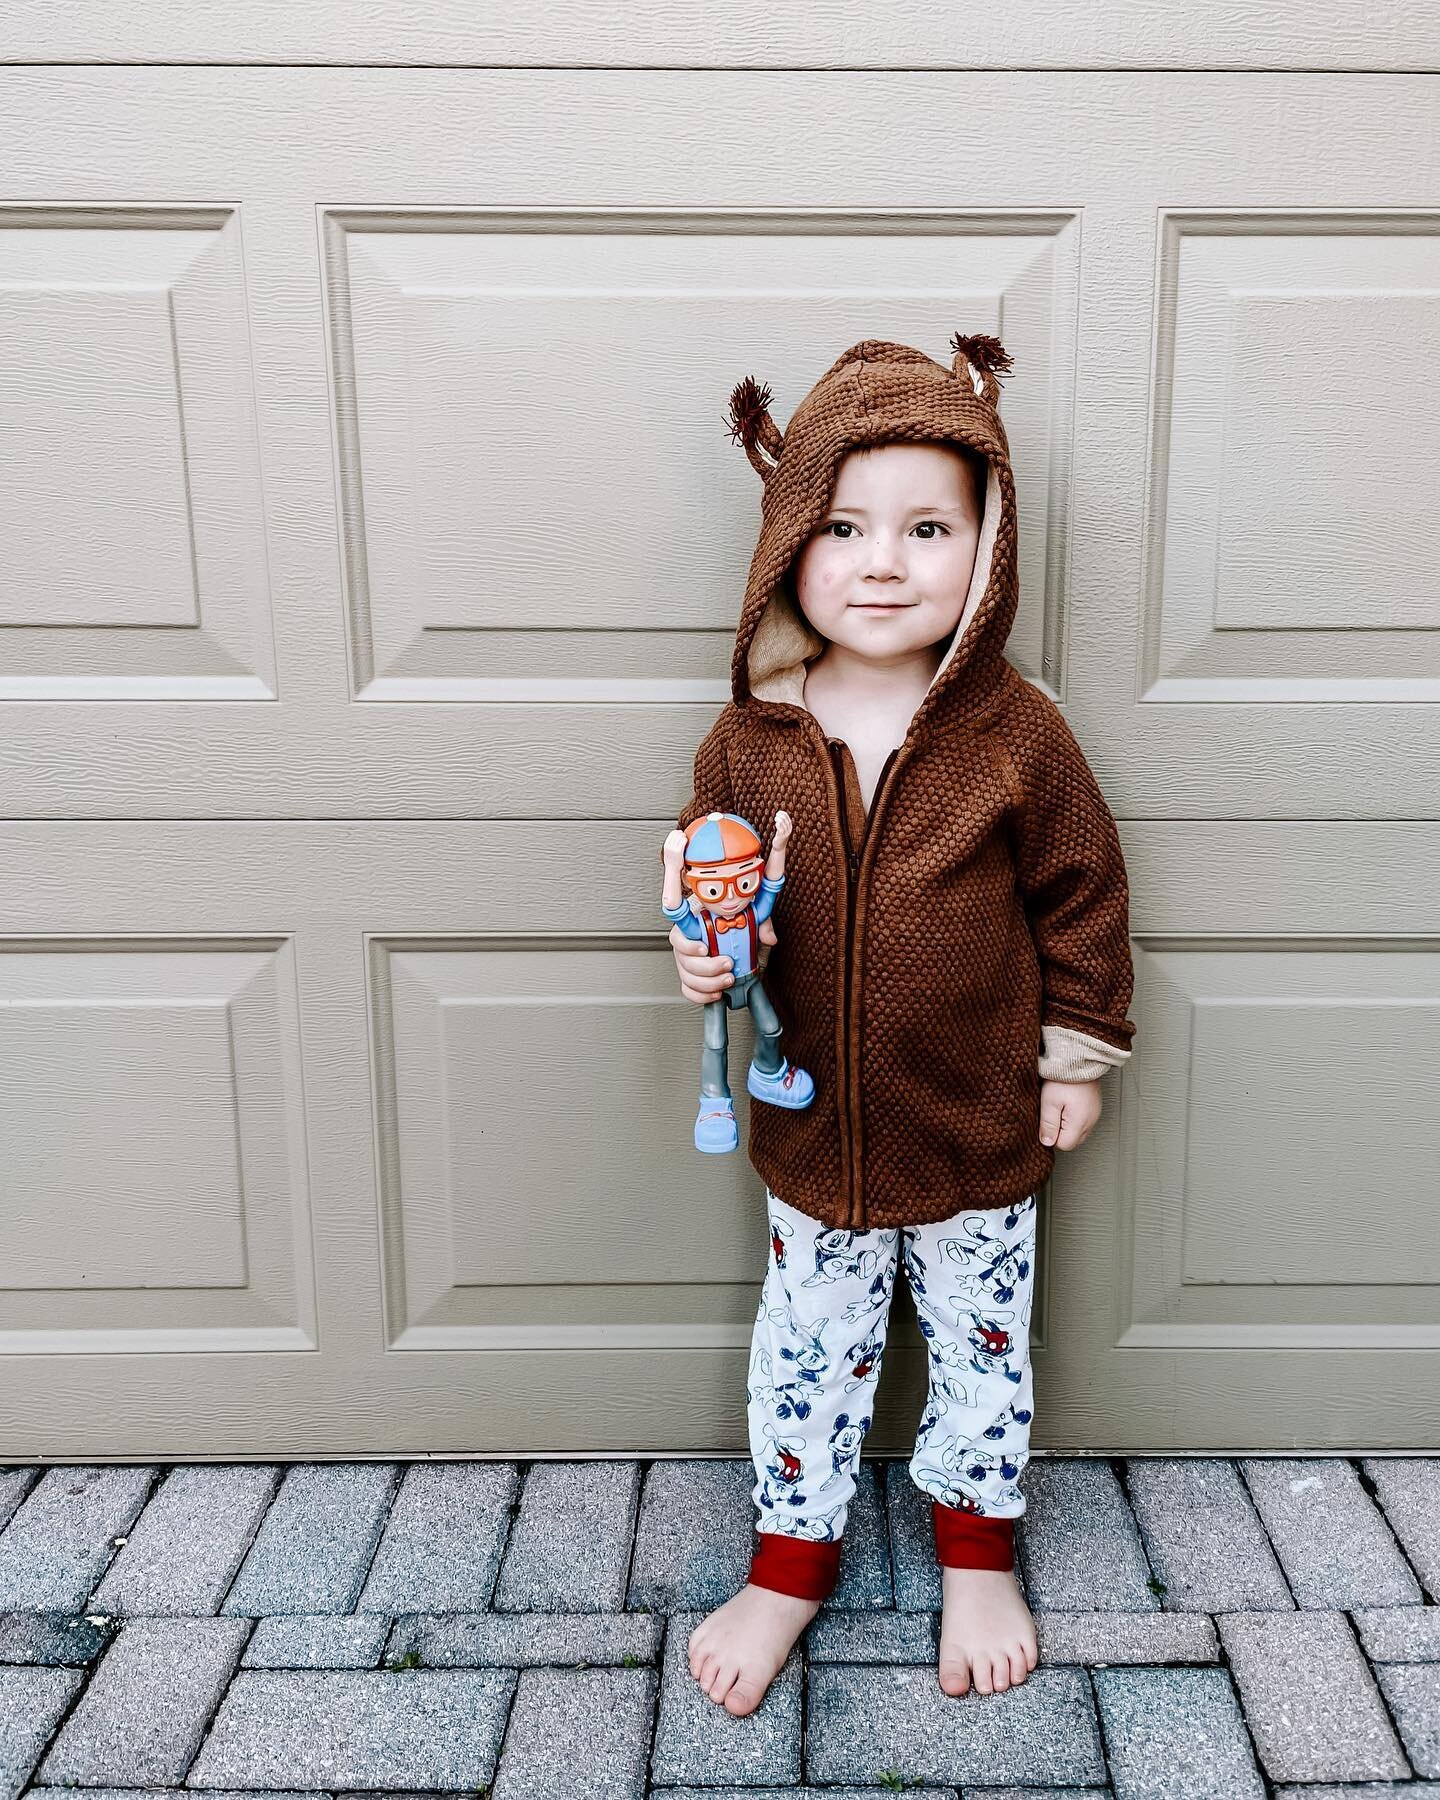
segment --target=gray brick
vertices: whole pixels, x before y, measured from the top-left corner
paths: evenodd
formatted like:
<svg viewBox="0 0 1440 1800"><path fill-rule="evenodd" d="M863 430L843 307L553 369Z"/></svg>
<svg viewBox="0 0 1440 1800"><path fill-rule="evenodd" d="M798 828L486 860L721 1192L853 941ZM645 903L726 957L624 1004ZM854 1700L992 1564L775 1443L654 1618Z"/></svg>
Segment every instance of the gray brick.
<svg viewBox="0 0 1440 1800"><path fill-rule="evenodd" d="M856 1490L847 1512L837 1587L824 1605L841 1610L882 1609L894 1606L888 1527L882 1493L881 1470L877 1461L863 1459L856 1474Z"/></svg>
<svg viewBox="0 0 1440 1800"><path fill-rule="evenodd" d="M1410 1561L1432 1600L1440 1600L1440 1458L1370 1458L1361 1465L1374 1485L1381 1504Z"/></svg>
<svg viewBox="0 0 1440 1800"><path fill-rule="evenodd" d="M0 1800L15 1800L22 1790L55 1726L85 1679L81 1670L29 1667L0 1670Z"/></svg>
<svg viewBox="0 0 1440 1800"><path fill-rule="evenodd" d="M295 1669L376 1669L392 1624L388 1617L377 1615L312 1616L292 1615L259 1620L245 1650L241 1666L249 1668Z"/></svg>
<svg viewBox="0 0 1440 1800"><path fill-rule="evenodd" d="M764 1788L666 1787L651 1788L652 1800L889 1800L895 1789L868 1787L858 1788L768 1787ZM907 1800L957 1800L956 1790L949 1788L906 1788ZM1066 1791L1066 1800L1085 1800L1085 1796L1072 1789Z"/></svg>
<svg viewBox="0 0 1440 1800"><path fill-rule="evenodd" d="M1159 1599L1149 1586L1150 1570L1130 1508L1109 1461L1097 1459L1045 1459L1031 1460L1021 1480L1027 1508L1017 1525L1017 1547L1025 1576L1027 1597L1033 1610L1143 1612L1159 1610Z"/></svg>
<svg viewBox="0 0 1440 1800"><path fill-rule="evenodd" d="M1349 1463L1342 1458L1243 1459L1239 1465L1296 1600L1301 1608L1342 1610L1355 1605L1406 1605L1420 1602L1420 1590L1385 1521Z"/></svg>
<svg viewBox="0 0 1440 1800"><path fill-rule="evenodd" d="M1093 1673L1116 1800L1264 1800L1265 1789L1227 1672L1217 1669L1102 1669Z"/></svg>
<svg viewBox="0 0 1440 1800"><path fill-rule="evenodd" d="M1329 1784L1279 1787L1275 1789L1275 1800L1440 1800L1440 1783L1408 1781L1401 1783L1382 1782L1353 1784Z"/></svg>
<svg viewBox="0 0 1440 1800"><path fill-rule="evenodd" d="M118 1626L110 1622L97 1625L84 1616L44 1613L0 1614L0 1664L79 1666L94 1660L109 1643Z"/></svg>
<svg viewBox="0 0 1440 1800"><path fill-rule="evenodd" d="M885 1491L890 1530L896 1608L907 1611L939 1611L942 1606L942 1587L936 1557L930 1501L910 1478L907 1461L894 1459L885 1468Z"/></svg>
<svg viewBox="0 0 1440 1800"><path fill-rule="evenodd" d="M707 1696L688 1670L688 1637L703 1615L677 1612L668 1621L662 1677L659 1718L651 1774L656 1785L695 1783L703 1785L799 1782L801 1770L801 1658L797 1645L754 1713L737 1718Z"/></svg>
<svg viewBox="0 0 1440 1800"><path fill-rule="evenodd" d="M147 1504L93 1598L92 1610L124 1615L211 1616L216 1613L275 1494L282 1471L272 1466L201 1465L175 1468Z"/></svg>
<svg viewBox="0 0 1440 1800"><path fill-rule="evenodd" d="M712 1608L729 1599L745 1585L749 1569L756 1515L752 1494L756 1474L749 1460L655 1461L645 1474L627 1605L668 1612L683 1608Z"/></svg>
<svg viewBox="0 0 1440 1800"><path fill-rule="evenodd" d="M768 1787L764 1788L662 1787L651 1788L652 1800L887 1800L895 1789L870 1787L856 1788ZM956 1791L950 1788L906 1788L907 1800L957 1800ZM1085 1800L1085 1796L1072 1789L1066 1791L1067 1800Z"/></svg>
<svg viewBox="0 0 1440 1800"><path fill-rule="evenodd" d="M1409 1773L1405 1759L1347 1620L1337 1612L1227 1615L1216 1620L1254 1741L1267 1773L1275 1780L1304 1781L1396 1778Z"/></svg>
<svg viewBox="0 0 1440 1800"><path fill-rule="evenodd" d="M961 1790L960 1800L1041 1800L1052 1795L1057 1800L1112 1800L1111 1790L1107 1788L1035 1788L1031 1787L977 1788L967 1787Z"/></svg>
<svg viewBox="0 0 1440 1800"><path fill-rule="evenodd" d="M387 1665L415 1650L424 1667L523 1667L577 1665L616 1666L630 1658L639 1663L654 1663L659 1655L664 1621L654 1614L518 1615L484 1614L405 1618L397 1621L384 1655Z"/></svg>
<svg viewBox="0 0 1440 1800"><path fill-rule="evenodd" d="M398 1479L398 1469L390 1464L298 1464L290 1466L221 1609L224 1614L255 1618L283 1614L334 1614L352 1611L385 1522Z"/></svg>
<svg viewBox="0 0 1440 1800"><path fill-rule="evenodd" d="M356 1610L394 1615L404 1612L474 1612L489 1607L518 1488L518 1470L514 1464L477 1462L416 1463L407 1470Z"/></svg>
<svg viewBox="0 0 1440 1800"><path fill-rule="evenodd" d="M1079 1612L1040 1612L1035 1615L1039 1658L1041 1663L1094 1665L1133 1664L1214 1663L1218 1661L1218 1640L1210 1617L1195 1613Z"/></svg>
<svg viewBox="0 0 1440 1800"><path fill-rule="evenodd" d="M1165 1609L1218 1613L1251 1610L1291 1610L1294 1604L1268 1540L1232 1463L1219 1459L1131 1460L1127 1461L1127 1483L1152 1569L1165 1586L1161 1599Z"/></svg>
<svg viewBox="0 0 1440 1800"><path fill-rule="evenodd" d="M934 1669L874 1669L817 1665L810 1668L806 1741L808 1778L821 1783L873 1781L885 1769L918 1781L1075 1785L1104 1781L1105 1770L1089 1687L1084 1672L1068 1669L1035 1670L1022 1684L988 1696L973 1690L957 1699L942 1692Z"/></svg>
<svg viewBox="0 0 1440 1800"><path fill-rule="evenodd" d="M190 1788L381 1789L401 1791L475 1789L492 1781L515 1678L511 1671L376 1672L342 1671L304 1673L241 1670L233 1680L186 1784Z"/></svg>
<svg viewBox="0 0 1440 1800"><path fill-rule="evenodd" d="M1416 1774L1426 1777L1440 1777L1440 1664L1419 1665L1382 1665L1376 1669L1376 1677L1388 1703Z"/></svg>
<svg viewBox="0 0 1440 1800"><path fill-rule="evenodd" d="M1043 1800L1051 1795L1057 1800L1113 1800L1110 1788L1043 1788L1006 1786L1002 1788L987 1787L981 1788L966 1787L960 1790L960 1800Z"/></svg>
<svg viewBox="0 0 1440 1800"><path fill-rule="evenodd" d="M4 1527L27 1495L40 1480L41 1470L35 1467L0 1467L0 1530Z"/></svg>
<svg viewBox="0 0 1440 1800"><path fill-rule="evenodd" d="M640 1484L640 1466L631 1462L534 1463L526 1473L520 1504L496 1590L494 1606L500 1610L540 1612L613 1612L623 1608Z"/></svg>
<svg viewBox="0 0 1440 1800"><path fill-rule="evenodd" d="M141 1789L126 1788L86 1787L83 1791L83 1800L163 1800L167 1795L173 1800L194 1800L190 1790L183 1787L153 1787ZM263 1791L239 1790L208 1790L203 1800L321 1800L314 1792L304 1793L268 1790ZM58 1787L34 1787L27 1792L26 1800L76 1800L77 1789ZM364 1800L376 1800L375 1795L367 1795Z"/></svg>
<svg viewBox="0 0 1440 1800"><path fill-rule="evenodd" d="M152 1467L86 1465L49 1469L14 1514L0 1536L0 1612L33 1611L80 1612L114 1553L113 1539L129 1530L159 1472Z"/></svg>
<svg viewBox="0 0 1440 1800"><path fill-rule="evenodd" d="M1352 1616L1364 1650L1371 1661L1384 1663L1440 1661L1440 1606L1408 1606L1390 1609L1355 1609Z"/></svg>
<svg viewBox="0 0 1440 1800"><path fill-rule="evenodd" d="M520 1675L492 1800L573 1800L580 1774L587 1800L643 1800L656 1684L654 1670L532 1668Z"/></svg>
<svg viewBox="0 0 1440 1800"><path fill-rule="evenodd" d="M48 1784L80 1783L138 1787L181 1782L239 1658L249 1627L243 1620L195 1619L139 1619L123 1627L41 1766L41 1779Z"/></svg>
<svg viewBox="0 0 1440 1800"><path fill-rule="evenodd" d="M802 1647L810 1663L899 1664L936 1663L938 1655L937 1617L929 1613L842 1612L823 1609L808 1628Z"/></svg>

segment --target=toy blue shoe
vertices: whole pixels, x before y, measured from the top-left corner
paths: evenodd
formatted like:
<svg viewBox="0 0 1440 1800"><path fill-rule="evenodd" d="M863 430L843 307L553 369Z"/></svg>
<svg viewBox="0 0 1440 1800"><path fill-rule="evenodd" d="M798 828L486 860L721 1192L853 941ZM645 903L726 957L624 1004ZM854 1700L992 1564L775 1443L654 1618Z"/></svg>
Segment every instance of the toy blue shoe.
<svg viewBox="0 0 1440 1800"><path fill-rule="evenodd" d="M694 1142L697 1150L709 1153L721 1153L733 1151L738 1147L738 1128L731 1098L727 1096L716 1096L701 1094L694 1130Z"/></svg>
<svg viewBox="0 0 1440 1800"><path fill-rule="evenodd" d="M752 1060L747 1074L747 1090L753 1097L790 1109L799 1110L809 1106L813 1100L815 1091L813 1079L806 1071L789 1063L788 1059L783 1059L779 1071L769 1072L761 1071Z"/></svg>

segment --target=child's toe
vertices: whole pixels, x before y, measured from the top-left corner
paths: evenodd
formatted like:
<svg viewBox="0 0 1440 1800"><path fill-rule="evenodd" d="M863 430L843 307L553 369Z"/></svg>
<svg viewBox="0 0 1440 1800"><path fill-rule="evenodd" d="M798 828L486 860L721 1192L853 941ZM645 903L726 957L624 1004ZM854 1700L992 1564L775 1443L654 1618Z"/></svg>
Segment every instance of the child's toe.
<svg viewBox="0 0 1440 1800"><path fill-rule="evenodd" d="M733 1716L744 1716L754 1711L763 1699L764 1691L758 1684L742 1676L737 1678L733 1686L725 1696L724 1705Z"/></svg>
<svg viewBox="0 0 1440 1800"><path fill-rule="evenodd" d="M943 1691L955 1698L967 1693L970 1684L968 1666L961 1660L943 1662L939 1669L939 1683Z"/></svg>
<svg viewBox="0 0 1440 1800"><path fill-rule="evenodd" d="M713 1677L705 1688L708 1695L716 1703L722 1703L738 1676L739 1672L737 1665L727 1661L722 1661L717 1664Z"/></svg>

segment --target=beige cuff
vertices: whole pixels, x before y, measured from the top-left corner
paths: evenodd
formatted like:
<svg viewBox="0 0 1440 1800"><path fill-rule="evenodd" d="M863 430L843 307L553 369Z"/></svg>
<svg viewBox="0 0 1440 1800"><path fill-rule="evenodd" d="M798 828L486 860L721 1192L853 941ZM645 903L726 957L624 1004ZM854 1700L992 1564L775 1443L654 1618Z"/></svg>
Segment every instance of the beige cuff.
<svg viewBox="0 0 1440 1800"><path fill-rule="evenodd" d="M1057 1026L1042 1026L1044 1050L1038 1061L1038 1070L1042 1080L1077 1082L1100 1079L1110 1067L1118 1067L1128 1060L1133 1051L1119 1049L1093 1036Z"/></svg>

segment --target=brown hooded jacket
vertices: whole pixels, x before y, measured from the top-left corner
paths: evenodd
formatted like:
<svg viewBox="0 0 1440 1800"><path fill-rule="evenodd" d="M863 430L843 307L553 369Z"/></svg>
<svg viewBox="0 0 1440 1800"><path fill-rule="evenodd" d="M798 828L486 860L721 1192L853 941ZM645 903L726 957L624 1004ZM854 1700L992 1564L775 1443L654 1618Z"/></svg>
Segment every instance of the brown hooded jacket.
<svg viewBox="0 0 1440 1800"><path fill-rule="evenodd" d="M750 1103L749 1160L780 1199L834 1228L855 1230L934 1222L967 1208L1004 1208L1036 1191L1050 1176L1056 1151L1038 1138L1042 1079L1092 1079L1127 1058L1134 1033L1126 871L1113 816L1059 708L1003 656L1018 601L1016 501L996 374L1011 364L996 338L955 334L950 367L900 343L865 339L844 352L800 403L783 437L766 409L770 395L747 377L731 396L731 430L764 480L761 527L736 634L730 699L696 752L694 796L678 823L718 810L741 814L768 840L777 808L795 821L765 984L783 1023L782 1052L814 1076L817 1096L805 1111ZM970 593L935 677L881 774L867 815L849 746L827 734L803 700L805 666L826 644L799 610L786 572L827 511L846 452L883 441L949 441L968 445L987 458L985 504Z"/></svg>

